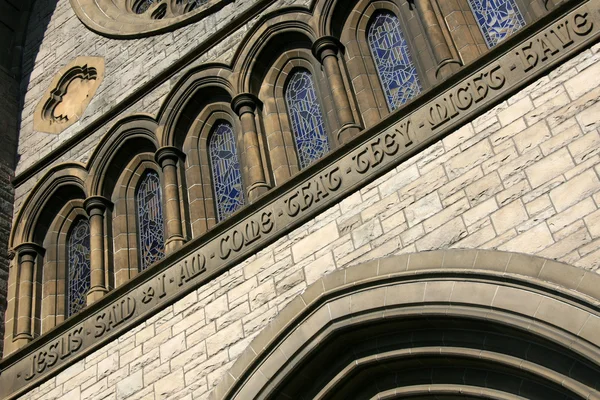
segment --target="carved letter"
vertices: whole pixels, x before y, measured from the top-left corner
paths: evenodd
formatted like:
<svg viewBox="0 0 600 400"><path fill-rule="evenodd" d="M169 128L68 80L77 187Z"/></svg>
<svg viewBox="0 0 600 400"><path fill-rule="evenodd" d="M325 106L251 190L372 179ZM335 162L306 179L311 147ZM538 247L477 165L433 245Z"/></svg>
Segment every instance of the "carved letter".
<svg viewBox="0 0 600 400"><path fill-rule="evenodd" d="M339 167L336 167L330 171L328 175L329 179L328 182L328 190L332 192L338 190L341 185L342 181L342 179L341 175L339 171Z"/></svg>
<svg viewBox="0 0 600 400"><path fill-rule="evenodd" d="M368 171L370 165L368 161L362 158L366 155L367 151L368 150L364 150L351 158L356 161L356 171L361 174L363 174Z"/></svg>
<svg viewBox="0 0 600 400"><path fill-rule="evenodd" d="M79 350L83 344L83 339L82 335L83 331L83 327L80 327L73 331L73 334L71 338L70 349L71 352L75 352Z"/></svg>
<svg viewBox="0 0 600 400"><path fill-rule="evenodd" d="M541 61L545 61L547 60L549 56L555 55L559 51L548 37L546 33L543 37L537 39L538 43L539 42L542 55Z"/></svg>
<svg viewBox="0 0 600 400"><path fill-rule="evenodd" d="M458 88L456 93L455 100L456 106L461 110L466 110L472 105L473 101L473 97L471 93L469 92L469 88L467 87L462 87Z"/></svg>
<svg viewBox="0 0 600 400"><path fill-rule="evenodd" d="M28 381L35 377L36 372L35 369L37 355L33 355L31 359L30 365L30 369L29 373L25 375L25 380Z"/></svg>
<svg viewBox="0 0 600 400"><path fill-rule="evenodd" d="M502 66L498 65L496 66L490 70L489 76L489 80L488 84L490 88L495 90L499 89L504 85L505 81L506 80L504 75L501 70L501 67Z"/></svg>
<svg viewBox="0 0 600 400"><path fill-rule="evenodd" d="M228 235L222 238L221 237L220 246L220 258L224 260L227 259L231 252L231 250L227 244L228 240L229 242L230 236Z"/></svg>
<svg viewBox="0 0 600 400"><path fill-rule="evenodd" d="M272 218L272 213L270 212L264 212L261 216L261 222L262 232L266 234L270 232L273 229L274 225Z"/></svg>
<svg viewBox="0 0 600 400"><path fill-rule="evenodd" d="M449 115L448 110L445 104L436 103L430 107L429 114L429 121L433 130L451 119Z"/></svg>
<svg viewBox="0 0 600 400"><path fill-rule="evenodd" d="M260 237L260 229L259 225L256 221L252 220L246 224L245 232L246 234L246 245L250 244L259 239Z"/></svg>
<svg viewBox="0 0 600 400"><path fill-rule="evenodd" d="M522 47L520 51L515 52L520 58L522 62L525 73L530 70L536 66L538 61L538 56L536 52L532 48L533 44L534 43L530 42Z"/></svg>
<svg viewBox="0 0 600 400"><path fill-rule="evenodd" d="M488 87L486 83L484 82L484 78L483 74L479 74L479 75L473 78L473 88L472 88L475 101L476 102L478 102L484 99L487 95L488 91Z"/></svg>
<svg viewBox="0 0 600 400"><path fill-rule="evenodd" d="M157 278L159 282L158 289L159 287L159 298L162 298L166 296L166 289L165 282L166 274L162 274L161 276L157 277Z"/></svg>
<svg viewBox="0 0 600 400"><path fill-rule="evenodd" d="M47 353L44 351L40 351L38 354L37 368L37 372L40 373L41 373L45 370L46 366L45 357Z"/></svg>
<svg viewBox="0 0 600 400"><path fill-rule="evenodd" d="M301 187L302 199L304 204L301 208L303 211L307 209L312 205L314 200L314 196L311 190L311 182L308 182L307 184Z"/></svg>
<svg viewBox="0 0 600 400"><path fill-rule="evenodd" d="M288 215L292 217L296 216L299 212L300 211L300 207L298 203L293 201L298 195L298 193L296 192L288 198L285 202L287 206L287 211Z"/></svg>
<svg viewBox="0 0 600 400"><path fill-rule="evenodd" d="M383 160L384 154L382 150L380 144L381 140L382 139L378 138L377 139L370 143L370 145L372 156L373 161L370 167L374 167L380 164Z"/></svg>
<svg viewBox="0 0 600 400"><path fill-rule="evenodd" d="M584 36L590 33L593 27L593 23L587 19L588 13L582 14L576 14L574 18L575 26L573 29L576 34L580 36Z"/></svg>
<svg viewBox="0 0 600 400"><path fill-rule="evenodd" d="M107 327L104 321L105 313L97 314L95 328L96 328L95 335L96 338L101 337L105 332L107 328Z"/></svg>
<svg viewBox="0 0 600 400"><path fill-rule="evenodd" d="M59 357L59 355L57 350L58 344L54 343L49 346L48 357L48 363L47 361L48 366L52 366L58 361Z"/></svg>
<svg viewBox="0 0 600 400"><path fill-rule="evenodd" d="M560 23L556 25L556 29L550 30L560 42L564 49L573 43L568 27L568 21L563 22L565 23Z"/></svg>

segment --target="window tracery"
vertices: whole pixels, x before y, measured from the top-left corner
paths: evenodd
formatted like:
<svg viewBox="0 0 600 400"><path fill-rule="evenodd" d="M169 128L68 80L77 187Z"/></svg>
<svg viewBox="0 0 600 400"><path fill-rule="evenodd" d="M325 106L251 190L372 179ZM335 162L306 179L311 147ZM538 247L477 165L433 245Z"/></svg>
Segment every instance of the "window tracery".
<svg viewBox="0 0 600 400"><path fill-rule="evenodd" d="M220 221L226 218L244 205L244 198L240 165L235 143L235 136L232 125L226 121L221 121L214 127L209 143L209 151L212 170L213 185L214 189L218 220Z"/></svg>
<svg viewBox="0 0 600 400"><path fill-rule="evenodd" d="M313 78L309 71L305 70L297 70L291 77L289 81L285 92L285 96L301 168L305 168L329 152L331 149L326 130L321 105L318 99Z"/></svg>
<svg viewBox="0 0 600 400"><path fill-rule="evenodd" d="M380 11L373 15L367 35L368 41L389 108L393 111L421 92L422 87L405 38L401 28L399 18L390 11Z"/></svg>
<svg viewBox="0 0 600 400"><path fill-rule="evenodd" d="M515 1L516 0L468 0L487 45L490 49L495 46L500 42L520 29L525 26L525 20Z"/></svg>
<svg viewBox="0 0 600 400"><path fill-rule="evenodd" d="M153 4L157 2L157 0L143 0L136 3L133 9L136 14L142 14L146 12Z"/></svg>
<svg viewBox="0 0 600 400"><path fill-rule="evenodd" d="M67 315L70 316L80 311L86 304L86 297L91 285L90 244L90 226L88 220L81 218L73 227L69 235L67 252L68 262Z"/></svg>
<svg viewBox="0 0 600 400"><path fill-rule="evenodd" d="M145 176L141 181L136 193L136 201L138 220L138 231L140 262L140 272L148 268L148 267L165 256L164 221L162 206L162 197L159 174L154 171L148 171Z"/></svg>

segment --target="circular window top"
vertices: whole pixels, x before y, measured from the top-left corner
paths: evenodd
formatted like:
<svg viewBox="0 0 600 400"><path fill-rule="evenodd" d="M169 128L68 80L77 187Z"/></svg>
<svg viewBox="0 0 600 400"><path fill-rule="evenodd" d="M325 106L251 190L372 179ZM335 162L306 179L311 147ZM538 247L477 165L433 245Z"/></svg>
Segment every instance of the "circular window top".
<svg viewBox="0 0 600 400"><path fill-rule="evenodd" d="M90 29L105 36L117 38L133 38L147 36L174 29L191 22L195 22L216 11L235 0L70 0L72 6L79 19Z"/></svg>

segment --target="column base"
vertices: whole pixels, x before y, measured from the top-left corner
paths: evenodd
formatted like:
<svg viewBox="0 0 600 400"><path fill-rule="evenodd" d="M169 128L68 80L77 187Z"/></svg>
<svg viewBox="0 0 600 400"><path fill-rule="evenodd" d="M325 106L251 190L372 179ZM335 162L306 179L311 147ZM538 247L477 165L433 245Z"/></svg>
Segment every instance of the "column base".
<svg viewBox="0 0 600 400"><path fill-rule="evenodd" d="M249 202L252 203L256 201L257 199L267 192L270 188L268 184L263 182L261 182L253 185L247 190L248 198Z"/></svg>
<svg viewBox="0 0 600 400"><path fill-rule="evenodd" d="M344 126L338 131L337 136L337 141L340 146L348 142L359 134L362 128L355 124L349 124Z"/></svg>
<svg viewBox="0 0 600 400"><path fill-rule="evenodd" d="M436 69L435 76L438 81L442 81L451 76L459 70L463 65L460 61L452 59L448 59L443 61L438 65Z"/></svg>
<svg viewBox="0 0 600 400"><path fill-rule="evenodd" d="M108 291L107 289L103 288L93 288L87 293L86 302L87 306L88 306L96 302L102 298Z"/></svg>
<svg viewBox="0 0 600 400"><path fill-rule="evenodd" d="M21 333L16 335L13 339L13 345L14 345L16 349L22 348L33 340L33 337L29 334Z"/></svg>
<svg viewBox="0 0 600 400"><path fill-rule="evenodd" d="M182 247L185 243L186 241L183 237L177 236L176 237L172 237L166 241L165 246L166 254L170 254L176 251Z"/></svg>

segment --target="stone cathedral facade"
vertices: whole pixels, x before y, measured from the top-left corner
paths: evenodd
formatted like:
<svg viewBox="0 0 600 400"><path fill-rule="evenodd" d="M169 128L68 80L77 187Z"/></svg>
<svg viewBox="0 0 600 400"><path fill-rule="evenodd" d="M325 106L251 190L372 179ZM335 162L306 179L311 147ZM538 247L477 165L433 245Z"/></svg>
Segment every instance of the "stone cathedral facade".
<svg viewBox="0 0 600 400"><path fill-rule="evenodd" d="M41 0L19 2L0 0L0 296L0 399L147 399L600 399L600 18L600 0Z"/></svg>

